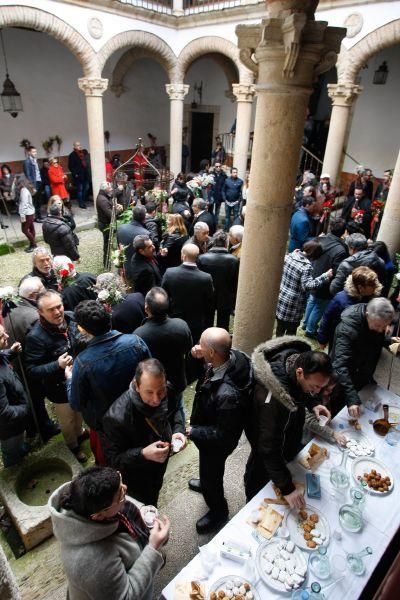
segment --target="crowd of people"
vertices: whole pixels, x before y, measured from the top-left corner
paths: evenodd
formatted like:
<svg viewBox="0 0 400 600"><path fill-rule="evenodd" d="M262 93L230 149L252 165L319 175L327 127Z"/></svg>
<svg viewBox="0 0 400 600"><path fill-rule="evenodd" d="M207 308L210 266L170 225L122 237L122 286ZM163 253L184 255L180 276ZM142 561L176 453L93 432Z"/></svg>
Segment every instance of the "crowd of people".
<svg viewBox="0 0 400 600"><path fill-rule="evenodd" d="M169 519L157 517L150 529L136 503L156 507L170 456L185 450L189 439L199 451L199 477L188 481L189 489L202 495L209 509L195 524L199 535L218 530L230 518L223 483L226 462L244 432L252 448L243 479L248 501L271 479L291 507L303 508L305 498L295 486L287 464L302 449L305 430L344 446L345 436L319 424L321 415L330 418L346 406L351 419L360 416L360 389L374 382L374 374L382 349L400 341L393 333L396 299L388 300L395 268L383 243L374 241L373 215L367 219L370 184L364 170L346 199L341 217L327 218L337 195L325 173L317 184L308 172L295 192L288 253L285 260L277 308L276 337L257 346L250 357L232 346L229 323L234 311L248 190L234 168L226 175L219 147L211 165L204 160L200 175L179 173L171 189L171 206L164 223L152 193L125 201L128 178L102 182L96 203L106 262L112 217L131 205L132 220L116 227L121 260L118 271L97 275L77 271L74 264L79 258L78 242L61 187L50 198L42 232L49 249L32 244L32 269L19 283L18 298L2 298L4 318L0 328L0 443L4 467L15 465L29 452L29 440L38 433L44 442L61 431L68 448L83 465L88 460L81 443L88 438L96 464L54 492L49 501L55 536L60 540L71 599L120 597L151 598L154 577L165 562L162 547L168 539ZM183 394L188 384L195 382L195 393L190 416L184 411ZM52 404L58 423L49 417L46 399ZM79 186L82 203L87 187L84 178ZM303 316L304 336L295 337ZM85 161L77 145L74 159ZM382 184L381 197L390 184L390 178ZM362 211L360 221L354 211Z"/></svg>

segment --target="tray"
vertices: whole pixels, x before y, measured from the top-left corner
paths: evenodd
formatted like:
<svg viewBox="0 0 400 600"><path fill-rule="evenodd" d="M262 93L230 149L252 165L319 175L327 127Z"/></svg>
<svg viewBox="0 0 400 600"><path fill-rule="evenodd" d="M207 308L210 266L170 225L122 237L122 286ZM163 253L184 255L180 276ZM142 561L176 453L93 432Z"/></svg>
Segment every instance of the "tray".
<svg viewBox="0 0 400 600"><path fill-rule="evenodd" d="M254 600L261 600L260 596L254 585L249 582L243 577L239 575L228 575L219 579L211 585L208 595L208 600L212 600L212 594L213 592L217 593L219 589L226 589L225 586L227 582L234 582L239 581L243 584L248 584L253 595ZM231 600L235 600L235 596L233 596Z"/></svg>
<svg viewBox="0 0 400 600"><path fill-rule="evenodd" d="M306 541L303 536L304 532L300 525L302 521L299 516L297 509L291 509L287 514L285 520L285 524L289 531L290 537L295 544L297 546L302 550L310 552L316 549L308 547ZM318 515L319 519L318 523L315 524L315 528L326 537L322 544L328 547L330 538L330 530L328 522L321 512L313 506L306 504L305 509L308 514L314 513Z"/></svg>
<svg viewBox="0 0 400 600"><path fill-rule="evenodd" d="M341 434L345 435L348 440L354 440L368 447L371 453L370 455L364 454L356 457L352 456L348 453L349 458L354 460L362 457L373 456L375 453L375 447L372 441L361 431L355 430L351 428L339 431ZM346 450L351 450L346 447Z"/></svg>
<svg viewBox="0 0 400 600"><path fill-rule="evenodd" d="M265 556L267 550L277 550L281 542L286 542L289 540L280 540L275 538L260 545L257 551L256 558L256 566L259 574L262 580L267 586L280 593L291 594L293 590L288 590L283 583L278 580L273 578L271 574L266 573L263 566L266 561ZM290 554L297 566L299 566L306 570L303 581L304 582L307 576L307 560L305 556L295 544L294 552L288 554Z"/></svg>
<svg viewBox="0 0 400 600"><path fill-rule="evenodd" d="M355 480L359 485L359 481L356 476L361 476L366 472L368 472L374 469L378 472L384 477L388 476L391 480L391 485L387 492L380 492L366 486L363 489L367 492L372 495L381 496L385 496L391 493L394 486L394 478L392 472L383 463L376 459L372 457L363 457L353 461L352 468L352 475Z"/></svg>

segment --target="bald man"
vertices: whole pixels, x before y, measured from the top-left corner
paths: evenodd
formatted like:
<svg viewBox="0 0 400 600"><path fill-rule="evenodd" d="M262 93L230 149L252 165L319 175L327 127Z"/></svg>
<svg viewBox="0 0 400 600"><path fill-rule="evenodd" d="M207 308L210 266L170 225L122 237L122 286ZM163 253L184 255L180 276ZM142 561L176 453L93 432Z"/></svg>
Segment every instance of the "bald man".
<svg viewBox="0 0 400 600"><path fill-rule="evenodd" d="M199 451L199 462L200 478L189 480L189 489L202 493L209 510L196 524L197 533L202 534L217 530L228 520L229 514L227 502L224 496L223 480L226 459L236 447L240 438L248 409L253 386L253 379L250 358L242 352L231 348L231 337L225 329L212 327L205 330L201 336L199 344L192 347L192 356L204 362L204 373L197 383L190 424L186 431L187 435L195 444Z"/></svg>
<svg viewBox="0 0 400 600"><path fill-rule="evenodd" d="M214 311L214 291L212 277L207 273L200 271L196 263L199 253L198 247L194 244L188 243L183 246L181 254L182 263L180 266L167 269L162 280L162 286L168 294L170 305L170 316L180 318L186 321L191 331L193 342L198 343L202 332L213 323Z"/></svg>

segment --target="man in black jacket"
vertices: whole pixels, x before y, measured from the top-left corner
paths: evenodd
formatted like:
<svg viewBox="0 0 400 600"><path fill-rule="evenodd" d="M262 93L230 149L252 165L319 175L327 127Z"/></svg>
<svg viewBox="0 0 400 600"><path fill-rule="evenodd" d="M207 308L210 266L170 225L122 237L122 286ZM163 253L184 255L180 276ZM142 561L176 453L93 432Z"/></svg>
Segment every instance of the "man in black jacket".
<svg viewBox="0 0 400 600"><path fill-rule="evenodd" d="M85 435L82 429L82 417L80 413L73 411L68 402L65 378L65 370L67 366L72 364L73 358L78 352L81 342L78 330L72 314L64 312L61 295L53 290L49 290L37 296L37 305L39 313L39 320L27 334L25 342L25 362L30 378L37 381L42 386L47 397L53 404L66 443L80 462L85 462L87 458L84 453L80 451L79 445Z"/></svg>
<svg viewBox="0 0 400 600"><path fill-rule="evenodd" d="M197 383L190 424L187 430L187 435L195 444L199 451L199 463L200 478L189 480L189 489L202 493L210 511L196 522L197 533L207 533L219 528L227 521L229 512L227 502L224 496L223 479L226 460L236 447L242 433L246 414L248 410L252 386L252 371L249 357L241 351L231 349L231 339L227 331L220 328L212 327L203 332L199 344L192 349L194 358L203 359L207 368Z"/></svg>
<svg viewBox="0 0 400 600"><path fill-rule="evenodd" d="M371 211L371 198L367 197L362 186L354 188L354 196L349 196L344 205L341 216L347 223L353 220L358 211L362 211L360 214L359 220L364 233L368 239L370 236L370 228L372 216Z"/></svg>
<svg viewBox="0 0 400 600"><path fill-rule="evenodd" d="M108 247L113 210L113 188L110 182L105 181L100 184L100 189L96 199L96 206L98 226L99 230L102 232L103 238L103 264L106 265ZM115 211L118 216L123 210L123 206L117 202L115 205Z"/></svg>
<svg viewBox="0 0 400 600"><path fill-rule="evenodd" d="M32 254L33 270L23 277L20 283L27 277L39 277L46 289L51 289L58 292L58 282L53 266L53 259L49 250L44 247L36 247Z"/></svg>
<svg viewBox="0 0 400 600"><path fill-rule="evenodd" d="M80 141L76 141L73 145L73 150L68 157L68 167L76 187L77 197L80 208L86 209L86 196L89 190L90 181L89 180L89 171L88 158L83 152Z"/></svg>
<svg viewBox="0 0 400 600"><path fill-rule="evenodd" d="M213 204L215 208L215 223L217 227L218 225L219 215L222 202L223 202L222 191L227 175L223 170L220 162L216 162L214 165L214 185L212 186L211 195L213 200Z"/></svg>
<svg viewBox="0 0 400 600"><path fill-rule="evenodd" d="M157 252L159 251L160 243L162 236L162 223L161 218L157 216L157 207L154 202L148 201L145 206L146 216L144 225L147 229L148 233L154 244Z"/></svg>
<svg viewBox="0 0 400 600"><path fill-rule="evenodd" d="M96 277L92 274L88 272L77 273L73 264L68 256L56 256L54 260L54 266L58 273L64 272L69 274L61 278L61 295L63 300L64 310L73 311L78 304L84 300L96 300L96 294L93 288L96 283Z"/></svg>
<svg viewBox="0 0 400 600"><path fill-rule="evenodd" d="M146 217L146 210L144 206L138 205L133 208L132 213L132 222L120 225L117 227L117 240L119 244L125 247L125 260L124 265L126 273L129 279L130 273L130 264L135 251L134 249L133 242L137 235L147 235L154 241L150 232L145 223Z"/></svg>
<svg viewBox="0 0 400 600"><path fill-rule="evenodd" d="M28 424L29 412L29 407L25 391L21 381L9 363L11 358L21 351L21 346L19 342L15 342L7 352L7 349L9 337L5 330L4 326L0 324L0 444L4 468L9 467L19 462L27 452L28 448L24 443L24 432Z"/></svg>
<svg viewBox="0 0 400 600"><path fill-rule="evenodd" d="M347 278L357 266L365 266L370 268L375 271L381 284L384 286L386 282L386 271L384 262L375 252L372 248L368 248L367 239L362 233L354 233L347 237L346 241L349 251L349 257L341 262L338 268L335 276L331 282L329 290L332 297L337 293L343 289Z"/></svg>
<svg viewBox="0 0 400 600"><path fill-rule="evenodd" d="M303 508L304 498L301 492L295 488L290 471L286 465L300 450L305 417L305 409L311 402L310 394L316 395L328 384L332 371L331 361L325 353L311 351L309 344L293 336L286 336L268 341L256 347L252 355L252 363L255 380L255 386L250 417L245 431L251 445L251 453L246 466L245 479L246 498L249 500L271 480L280 490L291 508ZM319 405L313 408L316 415L324 414L329 417L331 413L324 407Z"/></svg>
<svg viewBox="0 0 400 600"><path fill-rule="evenodd" d="M145 300L145 310L147 317L142 325L133 332L143 339L150 351L152 357L157 358L165 368L167 380L173 385L177 393L181 394L186 387L185 359L192 347L192 337L189 327L185 321L179 318L168 318L169 303L168 296L165 290L160 287L154 287L147 294Z"/></svg>
<svg viewBox="0 0 400 600"><path fill-rule="evenodd" d="M213 323L214 307L214 289L211 275L199 270L196 263L199 253L198 247L188 243L182 247L182 265L167 269L162 280L162 286L167 292L170 302L170 315L184 320L188 324L192 334L193 343L197 343L203 331Z"/></svg>
<svg viewBox="0 0 400 600"><path fill-rule="evenodd" d="M340 264L348 255L348 249L346 243L342 238L346 229L346 225L344 219L338 219L331 223L331 230L327 235L318 237L318 241L322 248L322 255L312 263L313 267L313 278L317 278L322 274L332 269L334 277ZM329 280L324 285L310 293L308 300L304 318L303 327L306 331L306 337L316 339L317 336L318 324L331 298L329 287Z"/></svg>
<svg viewBox="0 0 400 600"><path fill-rule="evenodd" d="M50 207L49 214L44 220L42 227L44 241L49 244L53 256L60 255L67 255L74 261L78 260L80 257L76 243L77 239L70 226L62 217L62 209L58 204L54 204Z"/></svg>
<svg viewBox="0 0 400 600"><path fill-rule="evenodd" d="M209 229L209 232L212 236L215 232L215 221L213 215L207 211L207 205L206 201L199 198L197 198L193 201L192 208L194 215L194 217L192 225L190 229L190 235L193 235L194 231L194 227L196 223L203 222L207 224Z"/></svg>
<svg viewBox="0 0 400 600"><path fill-rule="evenodd" d="M198 265L201 270L210 274L213 280L214 290L215 308L217 312L217 327L223 328L229 331L229 325L230 315L235 306L237 284L239 268L239 261L236 257L229 253L227 248L229 239L227 233L221 230L216 233L213 239L213 247L209 249L206 253L199 256Z"/></svg>
<svg viewBox="0 0 400 600"><path fill-rule="evenodd" d="M184 424L177 403L175 391L167 383L164 368L157 359L148 359L139 363L136 370L135 377L128 390L115 400L103 417L103 430L101 437L107 464L121 471L122 476L128 487L128 493L136 499L146 504L157 506L158 498L171 449L178 451L184 448L186 441L184 433Z"/></svg>
<svg viewBox="0 0 400 600"><path fill-rule="evenodd" d="M157 260L154 255L155 247L149 235L137 235L132 243L135 252L130 263L129 273L126 273L127 277L131 282L133 286L133 291L142 293L145 296L150 289L155 286L159 286L161 282L161 276Z"/></svg>
<svg viewBox="0 0 400 600"><path fill-rule="evenodd" d="M357 392L370 383L375 383L373 376L383 347L388 347L391 343L400 342L400 338L390 338L385 333L394 316L394 310L390 302L385 298L373 298L368 304L360 303L347 308L341 315L341 321L336 329L331 355L333 366L339 377L340 383L344 392L344 400L348 407L349 415L354 418L358 418L360 414L360 408L361 402Z"/></svg>

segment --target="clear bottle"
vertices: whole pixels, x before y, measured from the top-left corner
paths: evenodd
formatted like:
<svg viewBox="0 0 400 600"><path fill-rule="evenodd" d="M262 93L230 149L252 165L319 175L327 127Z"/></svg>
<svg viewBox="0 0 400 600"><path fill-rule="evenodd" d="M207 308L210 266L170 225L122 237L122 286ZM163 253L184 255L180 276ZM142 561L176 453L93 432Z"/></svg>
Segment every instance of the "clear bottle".
<svg viewBox="0 0 400 600"><path fill-rule="evenodd" d="M313 582L311 585L311 592L309 596L309 600L325 600L325 597L323 593L322 594L321 585L317 582Z"/></svg>
<svg viewBox="0 0 400 600"><path fill-rule="evenodd" d="M389 431L385 437L385 441L391 446L395 446L399 443L400 439L400 425L395 426L397 427L392 427Z"/></svg>
<svg viewBox="0 0 400 600"><path fill-rule="evenodd" d="M309 600L310 596L309 592L305 589L300 588L298 589L293 591L291 596L291 600Z"/></svg>
<svg viewBox="0 0 400 600"><path fill-rule="evenodd" d="M320 546L313 552L312 552L309 558L309 565L311 570L315 576L319 579L323 580L329 578L331 574L331 568L329 559L327 555L327 550L326 546Z"/></svg>
<svg viewBox="0 0 400 600"><path fill-rule="evenodd" d="M365 566L362 558L366 556L371 555L373 552L372 548L367 546L367 547L358 553L349 553L346 558L348 567L353 574L361 576L365 571Z"/></svg>
<svg viewBox="0 0 400 600"><path fill-rule="evenodd" d="M358 532L362 529L363 525L362 508L362 504L364 497L361 491L355 490L353 494L353 500L352 504L345 504L340 508L339 513L339 521L342 527L346 530L352 532Z"/></svg>
<svg viewBox="0 0 400 600"><path fill-rule="evenodd" d="M332 485L337 492L343 492L349 487L350 479L346 469L346 465L348 454L349 452L343 451L340 465L332 467L330 473L330 480Z"/></svg>

